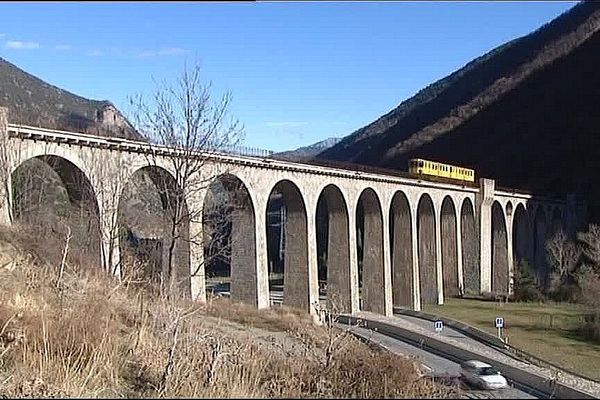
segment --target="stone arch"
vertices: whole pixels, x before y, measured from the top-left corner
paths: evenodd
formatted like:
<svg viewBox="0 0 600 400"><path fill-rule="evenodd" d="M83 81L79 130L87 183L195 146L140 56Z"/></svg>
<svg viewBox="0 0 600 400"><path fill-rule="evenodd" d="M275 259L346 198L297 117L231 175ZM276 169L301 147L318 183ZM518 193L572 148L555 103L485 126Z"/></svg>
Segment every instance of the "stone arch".
<svg viewBox="0 0 600 400"><path fill-rule="evenodd" d="M329 184L321 192L318 199L316 218L318 264L319 286L325 288L324 293L327 298L328 308L344 312L351 311L350 255L349 240L349 221L347 204L341 191L336 185Z"/></svg>
<svg viewBox="0 0 600 400"><path fill-rule="evenodd" d="M255 209L251 196L245 184L237 177L231 174L224 174L217 177L211 184L204 199L202 221L204 240L204 259L207 290L216 292L229 290L232 299L256 306L258 301L257 286Z"/></svg>
<svg viewBox="0 0 600 400"><path fill-rule="evenodd" d="M446 196L442 202L441 213L441 233L443 288L444 297L455 297L459 295L457 247L457 230L456 211L454 203L450 196Z"/></svg>
<svg viewBox="0 0 600 400"><path fill-rule="evenodd" d="M515 270L524 259L530 264L532 260L529 259L530 255L530 229L529 216L523 204L519 203L516 208L513 219L513 225L512 234L514 261L513 266L514 264Z"/></svg>
<svg viewBox="0 0 600 400"><path fill-rule="evenodd" d="M508 261L508 241L506 225L506 220L503 209L499 202L495 201L492 206L492 287L492 291L498 293L507 293L509 280Z"/></svg>
<svg viewBox="0 0 600 400"><path fill-rule="evenodd" d="M419 201L417 211L418 252L419 268L419 275L421 304L438 304L438 299L437 263L436 248L436 240L435 236L436 228L435 212L432 199L428 194L423 194Z"/></svg>
<svg viewBox="0 0 600 400"><path fill-rule="evenodd" d="M545 275L547 271L546 248L547 225L545 212L542 206L538 206L534 215L533 234L533 267L539 280L542 279Z"/></svg>
<svg viewBox="0 0 600 400"><path fill-rule="evenodd" d="M373 189L367 188L361 193L357 205L357 237L363 239L358 241L357 245L362 245L360 250L358 259L359 263L359 292L362 303L361 310L370 311L381 314L385 314L385 307L383 237L383 219L381 205L379 198Z"/></svg>
<svg viewBox="0 0 600 400"><path fill-rule="evenodd" d="M132 274L141 274L143 278L159 283L163 289L176 289L183 295L188 297L191 293L190 266L190 221L189 210L183 193L172 174L164 168L157 166L144 166L134 171L129 177L123 188L119 201L117 218L120 229L121 274L125 275ZM142 271L135 271L134 265L142 265Z"/></svg>
<svg viewBox="0 0 600 400"><path fill-rule="evenodd" d="M14 222L34 231L37 236L56 238L63 246L67 230L71 230L70 252L69 257L74 264L81 265L100 266L102 262L100 219L99 205L95 190L88 175L76 164L61 156L46 154L32 157L22 162L11 171L12 195L12 212Z"/></svg>
<svg viewBox="0 0 600 400"><path fill-rule="evenodd" d="M461 240L462 250L463 272L464 289L465 293L474 295L480 293L480 258L479 251L480 245L478 232L475 217L473 205L470 199L466 198L463 202L461 208Z"/></svg>
<svg viewBox="0 0 600 400"><path fill-rule="evenodd" d="M274 254L272 250L268 252L269 264L269 271L270 293L273 298L277 288L283 286L283 305L309 310L309 296L308 249L307 226L307 215L305 203L300 189L292 182L288 180L282 180L275 184L270 193L266 211L267 220L273 209L272 202L279 202L281 233L280 239L276 245L283 254L281 267L275 268L274 262ZM269 245L273 243L272 237L274 232L267 225L267 241Z"/></svg>
<svg viewBox="0 0 600 400"><path fill-rule="evenodd" d="M389 216L392 270L392 283L393 305L398 307L413 308L413 261L412 246L411 213L409 201L405 194L398 190L393 196Z"/></svg>

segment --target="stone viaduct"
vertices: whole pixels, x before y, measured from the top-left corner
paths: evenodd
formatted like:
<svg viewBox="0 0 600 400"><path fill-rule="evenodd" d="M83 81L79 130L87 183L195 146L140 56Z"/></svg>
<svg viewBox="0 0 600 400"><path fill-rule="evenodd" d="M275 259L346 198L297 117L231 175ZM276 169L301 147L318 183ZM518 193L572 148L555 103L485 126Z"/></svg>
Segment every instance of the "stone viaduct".
<svg viewBox="0 0 600 400"><path fill-rule="evenodd" d="M396 306L417 309L428 303L443 303L444 298L462 293L511 292L516 260L525 257L539 269L545 264L544 241L551 231L561 228L572 233L583 220L582 207L572 199L549 199L497 188L492 179L479 179L479 184L447 183L409 177L388 175L282 161L268 158L238 156L219 153L198 153L210 160L201 172L208 179L220 180L226 189L232 181L243 189L243 202L233 213L231 268L231 298L263 308L270 307L266 218L269 195L276 191L282 194L286 209L286 240L283 303L314 313L319 297L316 233L316 210L319 199L326 201L329 215L329 230L327 260L327 300L343 312L366 310L390 316ZM1 223L11 224L11 195L11 176L20 165L34 158L44 161L59 160L56 168L71 197L77 197L77 185L87 185L93 194L92 205L99 218L101 243L99 251L103 266L119 273L119 249L109 231L115 223L118 201L124 187L136 172L147 168L159 169L166 175L174 173L165 155L177 150L141 142L9 124L6 111L0 113L0 139L2 143L3 178L7 184L2 186ZM207 297L202 242L190 242L185 269L191 273L189 288L192 297L202 301ZM357 212L360 207L364 215L363 255L360 261L357 249ZM201 222L189 222L189 235L203 231ZM206 193L200 192L193 199L202 208ZM158 164L149 165L147 154L155 154Z"/></svg>

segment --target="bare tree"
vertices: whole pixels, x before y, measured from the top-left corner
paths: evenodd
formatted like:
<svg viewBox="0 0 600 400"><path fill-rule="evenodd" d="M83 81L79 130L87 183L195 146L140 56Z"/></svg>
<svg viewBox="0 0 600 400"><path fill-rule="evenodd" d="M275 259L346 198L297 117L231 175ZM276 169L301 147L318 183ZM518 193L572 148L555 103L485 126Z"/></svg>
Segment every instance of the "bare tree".
<svg viewBox="0 0 600 400"><path fill-rule="evenodd" d="M190 68L186 67L173 85L156 83L156 88L149 101L140 95L130 100L133 110L133 120L137 130L151 143L170 147L177 151L157 151L147 156L149 165L156 167L153 179L161 195L168 222L166 264L170 290L174 288L176 267L175 252L177 246L187 242L198 245L202 243L202 232L187 233L190 222L202 223L202 205L197 201L216 177L205 172L214 169L210 161L210 151L217 151L238 144L243 134L243 129L237 120L227 118L232 97L228 92L219 100L213 101L211 97L211 84L204 83L201 78L201 67L196 64ZM164 165L172 177L160 172ZM189 278L189 274L178 281Z"/></svg>
<svg viewBox="0 0 600 400"><path fill-rule="evenodd" d="M546 246L548 262L552 267L554 272L562 279L572 275L580 258L581 250L577 244L569 240L566 234L560 229L556 234L546 241Z"/></svg>
<svg viewBox="0 0 600 400"><path fill-rule="evenodd" d="M577 235L578 240L582 243L582 250L583 254L588 261L589 259L589 264L598 272L600 272L600 225L590 224L587 232L579 232Z"/></svg>
<svg viewBox="0 0 600 400"><path fill-rule="evenodd" d="M567 235L561 230L560 230L546 241L547 258L552 270L546 288L548 294L552 296L555 300L571 300L575 298L577 291L575 272L579 264L581 256L581 249L578 244L568 239Z"/></svg>
<svg viewBox="0 0 600 400"><path fill-rule="evenodd" d="M102 253L101 257L103 269L116 275L123 277L122 260L119 256L120 227L118 217L118 212L124 185L129 176L128 159L125 153L99 152L89 152L89 160L95 167L90 170L90 179L97 184L94 185L96 191L93 195L101 212L93 214L93 228L99 230L100 240L102 244L101 249ZM84 186L84 182L80 182L79 185Z"/></svg>

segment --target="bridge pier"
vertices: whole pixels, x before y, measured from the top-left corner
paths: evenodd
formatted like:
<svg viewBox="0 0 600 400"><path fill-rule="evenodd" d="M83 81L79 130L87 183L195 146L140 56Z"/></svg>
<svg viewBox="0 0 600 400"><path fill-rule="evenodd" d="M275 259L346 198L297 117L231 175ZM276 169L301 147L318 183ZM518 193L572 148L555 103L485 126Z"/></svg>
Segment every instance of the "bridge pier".
<svg viewBox="0 0 600 400"><path fill-rule="evenodd" d="M413 309L417 311L421 311L421 297L420 282L419 261L418 228L418 211L416 203L413 203L411 207L411 211L414 216L411 220L411 235L412 239L411 243L412 249L412 270L413 290L412 292L413 296L412 300L413 304Z"/></svg>
<svg viewBox="0 0 600 400"><path fill-rule="evenodd" d="M190 240L189 254L190 286L190 293L191 299L202 302L206 302L206 275L204 259L203 236L203 228L201 223L197 221L190 221L189 226L189 230L190 238L195 238L195 240Z"/></svg>
<svg viewBox="0 0 600 400"><path fill-rule="evenodd" d="M461 212L461 208L459 204L455 208L455 220L456 222L455 227L457 259L457 272L458 288L459 294L464 293L463 256L462 231L461 222L462 224Z"/></svg>
<svg viewBox="0 0 600 400"><path fill-rule="evenodd" d="M8 110L4 107L0 107L0 225L9 226L11 223L12 218L11 207L12 203L11 176L12 168L10 160L10 156L8 130Z"/></svg>
<svg viewBox="0 0 600 400"><path fill-rule="evenodd" d="M478 221L480 237L480 293L491 292L492 247L492 206L494 199L495 181L491 179L481 178L479 192L476 196L477 207L479 210L479 216Z"/></svg>
<svg viewBox="0 0 600 400"><path fill-rule="evenodd" d="M357 203L355 198L355 201L350 201L348 205L348 240L350 265L349 266L350 272L350 300L351 312L355 313L360 311L359 281L358 278L358 252L357 239L356 222Z"/></svg>
<svg viewBox="0 0 600 400"><path fill-rule="evenodd" d="M308 263L307 268L308 290L308 303L309 313L318 316L318 311L320 307L318 277L318 265L316 225L316 202L313 204L309 201L306 208L307 218L306 226L307 230Z"/></svg>
<svg viewBox="0 0 600 400"><path fill-rule="evenodd" d="M393 307L392 284L392 273L391 252L390 231L388 223L384 223L383 236L383 277L384 313L385 316L393 316ZM383 214L384 216L383 220L388 222L389 212ZM385 210L389 210L388 206Z"/></svg>
<svg viewBox="0 0 600 400"><path fill-rule="evenodd" d="M267 247L267 234L266 215L268 194L266 199L264 196L256 196L255 213L255 229L256 251L256 275L254 283L256 286L256 300L258 309L270 308L269 277L269 273Z"/></svg>
<svg viewBox="0 0 600 400"><path fill-rule="evenodd" d="M435 230L435 241L436 263L437 289L437 304L442 305L444 302L444 292L443 265L443 261L442 236L442 228L441 205L436 205L438 206L434 206Z"/></svg>
<svg viewBox="0 0 600 400"><path fill-rule="evenodd" d="M511 208L510 212L507 211L506 219L507 245L507 252L508 274L508 283L507 292L510 296L513 292L514 280L514 260L513 237L513 222L514 214Z"/></svg>

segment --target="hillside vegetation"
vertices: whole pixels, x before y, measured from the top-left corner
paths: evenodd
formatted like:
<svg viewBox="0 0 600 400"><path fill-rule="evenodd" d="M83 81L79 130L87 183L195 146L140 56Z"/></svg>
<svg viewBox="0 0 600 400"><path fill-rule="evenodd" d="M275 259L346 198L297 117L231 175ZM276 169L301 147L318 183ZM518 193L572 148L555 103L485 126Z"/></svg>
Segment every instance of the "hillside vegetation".
<svg viewBox="0 0 600 400"><path fill-rule="evenodd" d="M262 311L224 300L212 299L206 304L157 297L151 286L141 286L134 279L118 282L97 269L81 268L62 261L64 243L34 240L21 230L1 231L0 238L0 397L320 397L448 397L451 390L422 377L411 361L369 347L348 334L329 325L316 326L306 314L285 308Z"/></svg>
<svg viewBox="0 0 600 400"><path fill-rule="evenodd" d="M106 100L100 101L92 100L76 95L52 85L20 69L6 60L0 57L0 106L9 108L9 122L46 128L64 130L109 136L114 136L135 139L142 138L127 120L113 104Z"/></svg>
<svg viewBox="0 0 600 400"><path fill-rule="evenodd" d="M531 34L505 44L474 60L459 70L427 87L373 123L358 130L318 156L323 159L347 161L373 166L406 170L409 158L420 157L476 168L477 177L495 178L498 185L526 189L541 193L563 195L572 191L584 196L590 206L592 221L600 219L600 194L594 184L600 154L597 136L600 120L594 108L600 101L600 73L597 67L600 61L600 2L583 2Z"/></svg>

